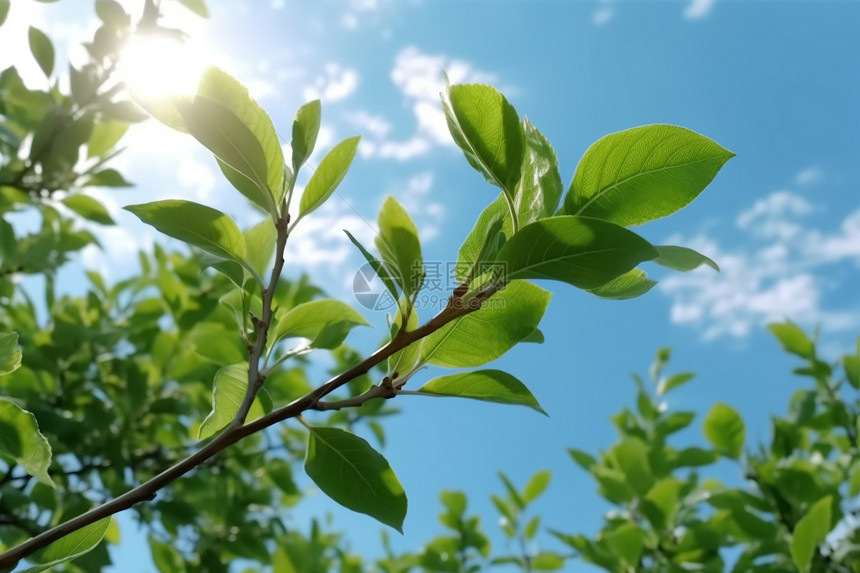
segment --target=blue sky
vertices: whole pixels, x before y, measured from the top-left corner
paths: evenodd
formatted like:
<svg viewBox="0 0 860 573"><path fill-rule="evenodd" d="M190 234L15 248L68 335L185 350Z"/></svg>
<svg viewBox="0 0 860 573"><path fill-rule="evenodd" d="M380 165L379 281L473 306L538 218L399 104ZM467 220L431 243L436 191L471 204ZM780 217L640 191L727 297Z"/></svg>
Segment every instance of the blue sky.
<svg viewBox="0 0 860 573"><path fill-rule="evenodd" d="M690 2L432 1L353 0L212 3L209 22L190 17L175 1L168 15L191 32L199 52L249 85L286 139L296 107L311 97L323 101L322 150L355 133L363 136L359 157L336 197L301 226L288 249L289 274L308 272L333 295L355 304L349 288L361 260L339 231L345 227L365 241L372 238L376 211L388 193L406 204L422 232L425 261L450 261L478 213L496 195L449 141L438 101L442 68L456 82L491 82L556 145L565 183L588 145L606 133L648 123L674 123L703 133L737 154L698 200L678 214L638 229L648 240L694 246L720 263L720 275L706 269L680 276L652 269L662 283L644 298L623 302L602 301L562 285L548 285L555 294L542 326L547 343L517 348L497 363L527 383L552 414L546 419L528 410L449 400L398 399L404 413L387 423L389 442L384 451L408 492L411 507L397 548L415 549L437 531L438 493L442 488L463 489L497 543L502 543L488 493L501 491L495 471L503 470L521 485L536 469L553 469L553 484L537 508L549 527L571 532L594 532L605 510L589 477L568 459L565 448L603 449L615 438L607 416L633 400L631 372L645 373L656 347L673 346L673 369L699 371L697 380L670 397L670 407L702 411L718 400L732 404L747 418L750 443L769 438L768 412L782 412L798 382L789 376L793 363L763 329L767 322L789 318L807 327L821 326L821 347L830 354L849 349L860 328L860 122L860 2L695 1ZM82 263L117 278L134 271L128 255L159 238L117 207L167 197L204 201L234 214L243 225L254 222L254 214L219 176L214 161L192 141L151 122L134 129L118 164L138 186L132 190L97 194L112 205L122 226L101 231L108 249L86 251ZM94 16L75 1L45 7L29 0L15 0L9 22L30 22L74 47L94 25ZM367 517L350 515L317 494L309 498L293 516L297 524L330 512L357 549L376 554L379 527ZM126 527L127 543L114 554L126 564L116 570L145 573L135 535ZM360 350L378 340L378 330L351 339ZM29 55L0 50L0 63L26 60ZM698 425L680 437L701 442ZM384 325L383 313L371 316L376 327ZM591 571L572 561L567 571ZM0 44L22 46L9 34Z"/></svg>

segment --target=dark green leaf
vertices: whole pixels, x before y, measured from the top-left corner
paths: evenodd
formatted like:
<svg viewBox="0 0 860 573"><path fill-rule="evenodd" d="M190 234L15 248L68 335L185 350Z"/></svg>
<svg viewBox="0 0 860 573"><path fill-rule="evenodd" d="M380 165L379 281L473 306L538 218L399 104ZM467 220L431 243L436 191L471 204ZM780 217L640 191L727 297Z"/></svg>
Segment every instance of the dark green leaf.
<svg viewBox="0 0 860 573"><path fill-rule="evenodd" d="M232 219L222 212L194 202L179 200L164 200L145 204L124 207L143 221L165 234L198 247L211 254L226 259L231 259L244 264L246 249L244 237Z"/></svg>
<svg viewBox="0 0 860 573"><path fill-rule="evenodd" d="M693 270L704 264L717 271L720 270L717 264L710 258L695 251L695 250L679 246L655 246L659 256L652 261L665 267L684 272Z"/></svg>
<svg viewBox="0 0 860 573"><path fill-rule="evenodd" d="M344 178L355 156L361 136L356 136L346 139L337 145L325 156L308 182L301 197L299 213L299 219L320 207L332 194Z"/></svg>
<svg viewBox="0 0 860 573"><path fill-rule="evenodd" d="M7 17L10 6L10 0L0 0L0 26L2 26L5 21Z"/></svg>
<svg viewBox="0 0 860 573"><path fill-rule="evenodd" d="M520 180L524 149L524 139L523 128L515 109L497 89L487 85L470 84L450 86L443 94L443 105L449 129L455 142L463 151L469 163L491 183L501 188L513 202L517 186Z"/></svg>
<svg viewBox="0 0 860 573"><path fill-rule="evenodd" d="M39 66L46 76L51 76L54 67L55 55L53 44L46 34L37 28L30 26L28 33L28 37L30 49Z"/></svg>
<svg viewBox="0 0 860 573"><path fill-rule="evenodd" d="M104 225L113 225L114 223L107 210L100 202L86 195L75 195L64 198L62 202L71 210L85 218Z"/></svg>
<svg viewBox="0 0 860 573"><path fill-rule="evenodd" d="M53 487L54 483L47 473L51 463L52 452L51 447L47 440L40 432L35 416L7 399L0 397L0 457L12 460L30 474L44 483Z"/></svg>
<svg viewBox="0 0 860 573"><path fill-rule="evenodd" d="M422 355L427 363L447 367L467 367L480 366L501 356L516 344L530 335L537 328L551 297L550 293L527 281L513 281L487 301L481 309L449 323L424 339L422 343Z"/></svg>
<svg viewBox="0 0 860 573"><path fill-rule="evenodd" d="M860 389L860 338L858 338L856 355L845 355L843 358L843 368L844 368L847 381L856 389Z"/></svg>
<svg viewBox="0 0 860 573"><path fill-rule="evenodd" d="M644 239L622 227L605 221L582 217L561 216L545 219L525 226L502 247L498 257L509 280L520 278L535 278L559 280L580 288L591 289L597 288L629 271L641 262L652 259L657 255L656 250Z"/></svg>
<svg viewBox="0 0 860 573"><path fill-rule="evenodd" d="M807 572L818 545L824 541L831 528L832 496L826 496L817 501L797 523L792 534L790 549L792 559L797 568L802 572Z"/></svg>
<svg viewBox="0 0 860 573"><path fill-rule="evenodd" d="M797 325L789 321L782 323L776 323L768 325L768 328L778 339L785 351L807 359L814 356L814 344Z"/></svg>
<svg viewBox="0 0 860 573"><path fill-rule="evenodd" d="M291 148L292 146L292 163L294 172L298 172L299 169L310 156L314 149L320 127L321 117L321 106L319 100L313 100L300 107L293 122Z"/></svg>
<svg viewBox="0 0 860 573"><path fill-rule="evenodd" d="M703 430L706 437L713 446L729 457L736 459L740 456L745 440L745 426L742 418L734 409L723 403L717 403L710 410L703 422Z"/></svg>
<svg viewBox="0 0 860 573"><path fill-rule="evenodd" d="M108 530L112 518L107 517L71 533L51 544L42 551L27 559L36 565L19 573L38 573L52 568L60 564L84 555L98 546Z"/></svg>
<svg viewBox="0 0 860 573"><path fill-rule="evenodd" d="M351 510L368 515L402 532L402 525L406 515L407 501L403 488L387 461L363 439L340 429L323 427L311 427L305 463L306 472L321 490L338 503Z"/></svg>
<svg viewBox="0 0 860 573"><path fill-rule="evenodd" d="M504 404L523 405L531 408L541 413L546 414L527 387L515 377L505 372L497 370L481 370L479 371L449 375L432 380L420 388L420 392L442 396L461 397Z"/></svg>
<svg viewBox="0 0 860 573"><path fill-rule="evenodd" d="M635 298L643 295L650 291L658 282L648 278L646 273L637 268L635 268L596 288L591 289L587 289L588 292L602 298L613 300L625 300Z"/></svg>
<svg viewBox="0 0 860 573"><path fill-rule="evenodd" d="M378 214L378 223L380 231L375 240L376 246L380 253L382 260L394 274L394 278L400 285L405 295L409 298L420 290L424 277L423 261L417 228L405 209L393 197L389 196L384 203Z"/></svg>
<svg viewBox="0 0 860 573"><path fill-rule="evenodd" d="M615 133L601 138L586 151L577 168L563 208L565 214L596 217L625 226L636 225L667 216L690 203L712 180L723 165L734 155L706 137L684 128L670 125L649 125Z"/></svg>

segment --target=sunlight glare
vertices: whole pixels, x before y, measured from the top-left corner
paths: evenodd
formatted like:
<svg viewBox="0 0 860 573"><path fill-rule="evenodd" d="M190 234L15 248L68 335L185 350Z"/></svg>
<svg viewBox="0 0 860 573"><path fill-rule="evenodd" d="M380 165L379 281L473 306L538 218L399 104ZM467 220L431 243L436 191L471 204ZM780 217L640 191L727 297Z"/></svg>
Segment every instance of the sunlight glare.
<svg viewBox="0 0 860 573"><path fill-rule="evenodd" d="M179 95L192 95L196 92L199 81L207 65L200 48L188 42L183 42L176 38L163 35L144 35L140 34L131 38L125 48L121 60L121 72L131 92L141 97L158 99Z"/></svg>

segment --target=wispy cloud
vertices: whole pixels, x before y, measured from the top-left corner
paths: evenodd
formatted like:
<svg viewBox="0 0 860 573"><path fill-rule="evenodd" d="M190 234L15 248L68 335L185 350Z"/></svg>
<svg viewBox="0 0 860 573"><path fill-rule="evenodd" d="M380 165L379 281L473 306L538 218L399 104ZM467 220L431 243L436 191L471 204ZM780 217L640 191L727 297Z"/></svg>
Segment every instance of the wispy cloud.
<svg viewBox="0 0 860 573"><path fill-rule="evenodd" d="M710 256L720 264L722 272L716 275L709 269L699 269L691 273L671 275L660 284L661 291L672 299L671 320L675 323L696 328L706 340L724 337L745 337L762 324L788 318L809 326L821 323L829 331L860 328L860 315L855 306L837 307L828 301L828 295L841 286L834 270L860 269L860 209L848 214L836 229L820 229L807 222L814 211L811 204L802 197L789 191L776 191L738 215L734 223L746 248L726 248L702 234L691 239L672 237L671 242L688 245Z"/></svg>
<svg viewBox="0 0 860 573"><path fill-rule="evenodd" d="M592 23L596 26L603 26L613 19L615 14L615 8L602 2L594 11L592 15Z"/></svg>
<svg viewBox="0 0 860 573"><path fill-rule="evenodd" d="M716 0L692 0L685 8L683 14L686 19L694 20L706 17L712 10L716 4Z"/></svg>
<svg viewBox="0 0 860 573"><path fill-rule="evenodd" d="M312 84L304 89L303 95L306 100L320 99L327 103L345 99L355 93L359 82L359 75L357 71L334 62L325 65L324 73L313 80Z"/></svg>
<svg viewBox="0 0 860 573"><path fill-rule="evenodd" d="M796 185L801 186L812 185L820 182L822 178L822 174L821 169L815 166L811 166L798 173L795 179Z"/></svg>

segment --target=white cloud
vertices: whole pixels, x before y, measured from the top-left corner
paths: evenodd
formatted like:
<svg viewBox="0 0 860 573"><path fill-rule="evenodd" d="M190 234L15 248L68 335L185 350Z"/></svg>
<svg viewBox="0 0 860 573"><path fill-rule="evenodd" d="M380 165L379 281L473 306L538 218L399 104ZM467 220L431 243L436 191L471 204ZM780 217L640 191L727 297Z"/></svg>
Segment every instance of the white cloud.
<svg viewBox="0 0 860 573"><path fill-rule="evenodd" d="M363 110L346 115L346 120L355 127L372 136L380 139L385 137L391 129L391 124L382 116L371 114Z"/></svg>
<svg viewBox="0 0 860 573"><path fill-rule="evenodd" d="M356 91L359 81L359 73L354 69L345 67L335 62L331 62L325 65L324 73L316 78L311 86L304 89L303 94L305 100L321 99L327 102L331 102L346 99Z"/></svg>
<svg viewBox="0 0 860 573"><path fill-rule="evenodd" d="M377 157L404 161L426 154L436 147L453 145L441 106L440 94L445 88L444 74L446 73L451 83L493 82L497 79L491 74L475 69L473 65L465 61L440 54L434 55L427 54L415 47L406 47L396 55L390 78L402 94L406 105L412 110L416 125L415 133L404 139L387 139L384 135L372 134L376 136L362 143L362 155L369 157Z"/></svg>
<svg viewBox="0 0 860 573"><path fill-rule="evenodd" d="M349 0L346 7L343 11L341 18L341 23L345 28L354 30L358 28L364 23L368 21L374 22L378 20L378 14L382 6L382 0Z"/></svg>
<svg viewBox="0 0 860 573"><path fill-rule="evenodd" d="M687 19L700 19L706 17L712 10L717 0L691 0L684 10L684 17Z"/></svg>
<svg viewBox="0 0 860 573"><path fill-rule="evenodd" d="M819 323L831 331L860 328L860 313L849 308L833 308L826 303L828 291L839 286L826 272L838 264L843 268L851 261L860 270L860 210L850 213L835 231L813 228L804 219L814 211L805 199L787 191L778 191L755 203L735 219L745 250L726 249L702 235L689 240L674 236L666 242L690 246L719 262L722 272L716 275L711 269L701 268L689 273L671 275L660 283L660 290L672 299L670 317L673 323L694 327L708 340L723 337L744 337L763 324L788 318L810 327Z"/></svg>
<svg viewBox="0 0 860 573"><path fill-rule="evenodd" d="M803 170L796 175L795 181L797 185L801 186L812 185L820 182L822 175L820 168L813 166Z"/></svg>
<svg viewBox="0 0 860 573"><path fill-rule="evenodd" d="M606 24L613 19L615 12L614 8L607 6L601 6L594 11L592 15L592 23L596 26L602 26Z"/></svg>

